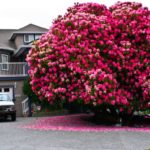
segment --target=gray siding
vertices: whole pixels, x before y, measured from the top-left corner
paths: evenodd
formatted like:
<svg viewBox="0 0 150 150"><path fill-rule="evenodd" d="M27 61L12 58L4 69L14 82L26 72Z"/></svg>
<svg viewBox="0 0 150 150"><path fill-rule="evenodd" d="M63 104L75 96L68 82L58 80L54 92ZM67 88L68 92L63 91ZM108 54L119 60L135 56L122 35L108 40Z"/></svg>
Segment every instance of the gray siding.
<svg viewBox="0 0 150 150"><path fill-rule="evenodd" d="M15 39L15 44L17 50L20 46L24 45L24 35L17 35Z"/></svg>

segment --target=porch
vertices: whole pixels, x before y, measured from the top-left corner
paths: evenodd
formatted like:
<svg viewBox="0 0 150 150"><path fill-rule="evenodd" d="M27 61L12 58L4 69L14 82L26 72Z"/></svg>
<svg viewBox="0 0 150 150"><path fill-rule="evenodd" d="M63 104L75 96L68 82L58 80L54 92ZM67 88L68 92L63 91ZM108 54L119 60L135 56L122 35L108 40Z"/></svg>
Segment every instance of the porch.
<svg viewBox="0 0 150 150"><path fill-rule="evenodd" d="M28 74L28 66L26 62L9 62L7 63L0 63L0 77L26 77Z"/></svg>

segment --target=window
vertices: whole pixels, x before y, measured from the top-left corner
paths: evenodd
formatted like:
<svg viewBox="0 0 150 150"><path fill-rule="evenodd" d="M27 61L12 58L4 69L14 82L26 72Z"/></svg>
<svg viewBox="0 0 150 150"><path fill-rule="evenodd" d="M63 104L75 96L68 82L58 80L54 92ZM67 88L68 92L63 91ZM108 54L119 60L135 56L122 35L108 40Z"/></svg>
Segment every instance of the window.
<svg viewBox="0 0 150 150"><path fill-rule="evenodd" d="M4 54L1 55L2 65L2 70L8 70L9 69L8 62L8 55Z"/></svg>
<svg viewBox="0 0 150 150"><path fill-rule="evenodd" d="M41 35L39 34L25 34L24 37L24 41L25 43L29 43L35 40L38 40L39 39Z"/></svg>
<svg viewBox="0 0 150 150"><path fill-rule="evenodd" d="M25 43L29 43L33 41L34 41L34 35L32 34L25 34L24 37L24 41Z"/></svg>
<svg viewBox="0 0 150 150"><path fill-rule="evenodd" d="M10 91L9 88L4 88L4 92L9 92Z"/></svg>
<svg viewBox="0 0 150 150"><path fill-rule="evenodd" d="M41 35L37 34L36 36L35 34L35 40L38 40L39 39Z"/></svg>

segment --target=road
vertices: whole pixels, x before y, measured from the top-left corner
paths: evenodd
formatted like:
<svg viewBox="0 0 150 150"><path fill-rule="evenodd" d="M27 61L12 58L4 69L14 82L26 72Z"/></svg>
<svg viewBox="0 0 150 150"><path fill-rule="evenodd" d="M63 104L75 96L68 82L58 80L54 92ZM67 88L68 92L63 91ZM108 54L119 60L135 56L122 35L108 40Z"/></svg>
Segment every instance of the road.
<svg viewBox="0 0 150 150"><path fill-rule="evenodd" d="M103 132L77 132L55 131L42 131L20 128L22 125L31 123L38 119L39 118L17 118L17 122L4 121L0 121L0 150L146 150L150 149L150 132L135 132L123 131Z"/></svg>

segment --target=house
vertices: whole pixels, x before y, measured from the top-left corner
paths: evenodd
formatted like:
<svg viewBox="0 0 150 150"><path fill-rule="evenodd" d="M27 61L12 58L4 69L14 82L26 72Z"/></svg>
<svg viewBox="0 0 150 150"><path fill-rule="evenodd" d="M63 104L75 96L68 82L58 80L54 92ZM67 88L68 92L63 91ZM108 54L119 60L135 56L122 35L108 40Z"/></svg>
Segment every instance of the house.
<svg viewBox="0 0 150 150"><path fill-rule="evenodd" d="M28 75L27 71L28 69L27 63L26 63L25 59L28 52L31 47L32 42L35 40L39 39L39 37L43 34L48 31L46 28L41 27L31 24L28 25L23 27L19 29L0 29L0 93L5 93L9 94L9 97L16 101L15 102L17 112L17 116L22 116L22 103L26 97L23 93L22 89L24 80Z"/></svg>

